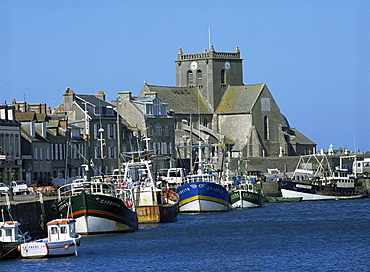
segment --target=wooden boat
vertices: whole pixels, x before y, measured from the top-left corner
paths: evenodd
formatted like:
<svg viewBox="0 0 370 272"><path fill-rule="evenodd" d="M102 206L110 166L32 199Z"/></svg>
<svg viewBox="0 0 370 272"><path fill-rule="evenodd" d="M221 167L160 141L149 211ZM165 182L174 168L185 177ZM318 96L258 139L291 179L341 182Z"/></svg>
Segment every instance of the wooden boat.
<svg viewBox="0 0 370 272"><path fill-rule="evenodd" d="M158 188L152 172L151 161L146 159L141 159L137 161L133 160L124 164L124 173L122 182L120 188L130 187L132 191L134 202L134 207L136 211L139 223L151 223L172 222L177 220L179 196L174 191L163 188Z"/></svg>
<svg viewBox="0 0 370 272"><path fill-rule="evenodd" d="M136 231L138 228L137 214L132 206L132 200L125 195L118 197L115 184L97 180L95 181L86 181L76 182L62 186L58 190L58 209L64 218L74 218L76 221L76 232L84 235Z"/></svg>
<svg viewBox="0 0 370 272"><path fill-rule="evenodd" d="M80 244L81 235L75 232L75 219L56 219L47 223L48 237L43 239L36 240L31 242L24 243L19 246L20 253L22 257L27 258L52 257L59 256L77 255L77 248Z"/></svg>
<svg viewBox="0 0 370 272"><path fill-rule="evenodd" d="M19 257L19 252L16 248L21 244L29 241L32 239L27 232L22 234L19 229L20 223L17 221L4 221L0 223L0 259L6 258Z"/></svg>

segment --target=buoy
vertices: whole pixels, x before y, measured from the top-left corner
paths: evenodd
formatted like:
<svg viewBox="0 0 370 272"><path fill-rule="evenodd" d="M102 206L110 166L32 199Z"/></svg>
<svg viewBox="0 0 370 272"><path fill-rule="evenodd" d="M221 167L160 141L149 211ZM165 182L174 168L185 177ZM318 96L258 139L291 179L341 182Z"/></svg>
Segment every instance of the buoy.
<svg viewBox="0 0 370 272"><path fill-rule="evenodd" d="M67 249L69 248L69 245L65 245L64 248Z"/></svg>
<svg viewBox="0 0 370 272"><path fill-rule="evenodd" d="M125 203L125 204L127 208L131 208L133 206L133 202L130 200Z"/></svg>

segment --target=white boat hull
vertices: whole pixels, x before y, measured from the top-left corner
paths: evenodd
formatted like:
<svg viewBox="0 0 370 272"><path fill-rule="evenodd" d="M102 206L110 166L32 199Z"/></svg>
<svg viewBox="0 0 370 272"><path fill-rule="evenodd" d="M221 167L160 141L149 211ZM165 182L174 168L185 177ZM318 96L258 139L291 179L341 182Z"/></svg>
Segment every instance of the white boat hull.
<svg viewBox="0 0 370 272"><path fill-rule="evenodd" d="M234 208L246 208L261 207L261 205L258 205L254 203L248 201L242 200L240 200L231 205L233 209Z"/></svg>
<svg viewBox="0 0 370 272"><path fill-rule="evenodd" d="M93 216L81 216L83 217L76 218L76 232L84 235L87 234L96 234L103 233L116 232L120 232L129 230L129 228L126 224L122 224L116 221L104 218Z"/></svg>
<svg viewBox="0 0 370 272"><path fill-rule="evenodd" d="M45 242L45 240L40 240L33 242L25 243L20 245L20 252L22 257L27 258L51 257L56 256L77 255L77 244L79 244L79 239L70 240L58 242Z"/></svg>
<svg viewBox="0 0 370 272"><path fill-rule="evenodd" d="M361 195L345 196L339 196L325 195L313 194L295 191L285 189L281 189L282 196L287 198L296 197L302 197L302 201L321 200L327 200L346 199L352 199L363 198L364 196L360 194Z"/></svg>
<svg viewBox="0 0 370 272"><path fill-rule="evenodd" d="M181 212L217 212L228 211L228 207L222 204L220 204L206 200L204 200L198 199L198 200L190 202L181 206L180 211Z"/></svg>

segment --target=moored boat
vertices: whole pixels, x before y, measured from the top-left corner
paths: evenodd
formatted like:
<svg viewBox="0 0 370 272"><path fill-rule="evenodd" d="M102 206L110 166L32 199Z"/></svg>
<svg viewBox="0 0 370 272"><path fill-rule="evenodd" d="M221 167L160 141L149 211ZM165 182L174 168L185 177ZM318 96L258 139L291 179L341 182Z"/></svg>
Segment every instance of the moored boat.
<svg viewBox="0 0 370 272"><path fill-rule="evenodd" d="M204 167L203 168L204 163L202 159L202 146L199 140L198 149L198 169L196 173L186 176L183 184L176 189L176 192L179 196L179 212L219 212L228 211L230 208L229 195L227 189L222 185L220 180L212 172L206 173Z"/></svg>
<svg viewBox="0 0 370 272"><path fill-rule="evenodd" d="M21 223L17 221L2 221L0 224L0 259L6 258L19 257L19 252L16 248L21 244L29 241L32 239L27 232L22 234L19 229Z"/></svg>
<svg viewBox="0 0 370 272"><path fill-rule="evenodd" d="M229 195L225 187L218 183L216 175L210 174L198 174L196 175L188 175L186 178L186 183L178 187L176 191L180 197L179 206L179 212L220 212L229 210Z"/></svg>
<svg viewBox="0 0 370 272"><path fill-rule="evenodd" d="M76 221L76 232L84 235L134 231L138 229L137 215L132 206L132 200L128 199L123 200L119 197L117 197L116 184L99 181L81 181L83 182L73 183L62 186L58 189L58 209L64 218L74 218Z"/></svg>
<svg viewBox="0 0 370 272"><path fill-rule="evenodd" d="M81 234L76 234L75 221L74 219L56 219L47 223L47 227L48 237L30 242L24 243L19 246L19 250L22 257L27 258L53 257L60 256L77 255L77 248L80 244Z"/></svg>
<svg viewBox="0 0 370 272"><path fill-rule="evenodd" d="M261 184L254 183L250 182L244 182L237 185L232 186L230 190L229 189L231 208L241 208L264 207L264 196L262 191Z"/></svg>
<svg viewBox="0 0 370 272"><path fill-rule="evenodd" d="M127 187L131 188L134 201L134 207L136 211L139 223L155 223L172 222L177 220L179 196L174 191L163 188L158 188L156 181L153 175L150 160L142 159L137 161L131 160L130 162L124 163L125 168L122 182L120 187L121 189Z"/></svg>
<svg viewBox="0 0 370 272"><path fill-rule="evenodd" d="M340 170L336 171L332 171L329 167L329 163L325 155L309 155L307 156L302 156L294 173L292 179L287 179L279 180L279 187L283 197L288 198L301 197L303 201L316 200L328 200L351 199L363 198L365 195L363 187L358 184L357 179L354 175L350 175L347 171ZM299 168L302 166L315 165L315 169Z"/></svg>
<svg viewBox="0 0 370 272"><path fill-rule="evenodd" d="M303 197L266 197L266 200L269 202L298 202L302 201Z"/></svg>

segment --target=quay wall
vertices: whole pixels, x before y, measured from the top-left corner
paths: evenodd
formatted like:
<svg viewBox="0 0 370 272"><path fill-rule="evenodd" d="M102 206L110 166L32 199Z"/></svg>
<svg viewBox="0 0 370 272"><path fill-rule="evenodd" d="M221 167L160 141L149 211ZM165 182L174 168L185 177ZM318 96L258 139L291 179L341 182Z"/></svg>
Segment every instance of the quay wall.
<svg viewBox="0 0 370 272"><path fill-rule="evenodd" d="M21 223L20 229L23 233L28 232L29 235L34 238L43 238L47 236L46 223L52 220L60 217L55 207L55 202L54 198L49 200L44 200L42 204L40 201L34 200L26 200L10 202L10 210L8 213L8 205L3 201L0 202L0 207L3 211L4 218L7 222L7 220L15 220ZM2 201L5 197L1 197Z"/></svg>

